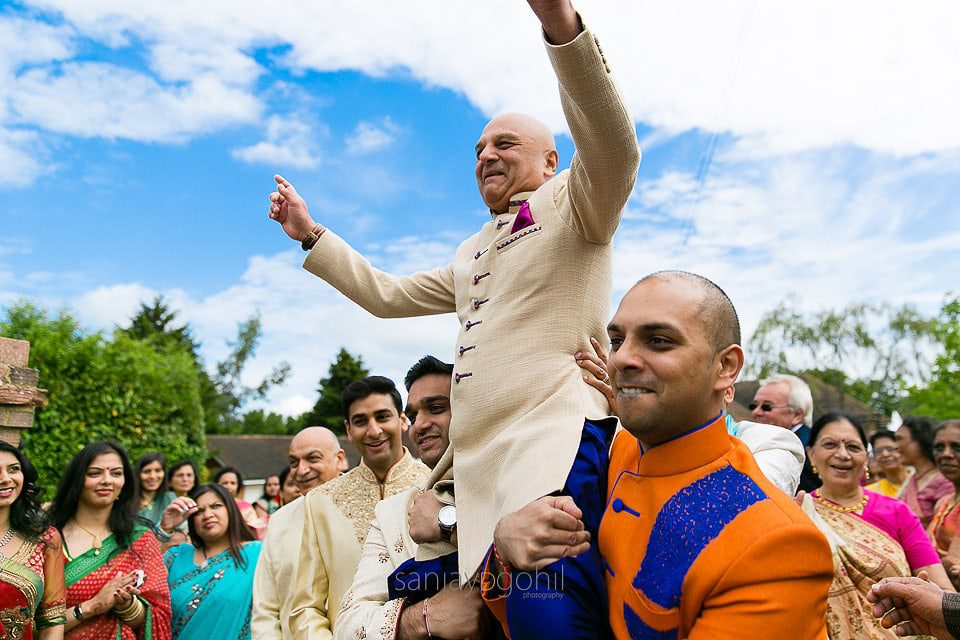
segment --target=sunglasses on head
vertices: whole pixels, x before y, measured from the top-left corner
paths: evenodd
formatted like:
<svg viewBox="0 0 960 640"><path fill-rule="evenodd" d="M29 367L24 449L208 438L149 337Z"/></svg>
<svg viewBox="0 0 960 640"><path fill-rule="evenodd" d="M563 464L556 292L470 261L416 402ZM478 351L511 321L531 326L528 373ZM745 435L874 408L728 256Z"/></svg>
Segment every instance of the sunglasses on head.
<svg viewBox="0 0 960 640"><path fill-rule="evenodd" d="M752 402L748 404L748 410L753 411L759 407L763 412L769 412L776 408L789 408L792 406L788 404L776 405L768 401L761 402L763 403Z"/></svg>

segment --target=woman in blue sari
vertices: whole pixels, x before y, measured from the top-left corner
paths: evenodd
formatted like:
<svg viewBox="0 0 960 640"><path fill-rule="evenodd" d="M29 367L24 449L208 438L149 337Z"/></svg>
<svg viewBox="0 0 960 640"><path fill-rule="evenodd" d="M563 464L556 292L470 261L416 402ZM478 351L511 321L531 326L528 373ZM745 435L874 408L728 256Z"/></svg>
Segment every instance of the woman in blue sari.
<svg viewBox="0 0 960 640"><path fill-rule="evenodd" d="M197 488L190 497L177 498L164 513L164 525L173 526L188 517L191 544L182 544L167 551L164 558L168 570L172 609L172 630L174 640L249 640L253 582L254 573L261 546L244 522L230 494L220 485L208 484Z"/></svg>

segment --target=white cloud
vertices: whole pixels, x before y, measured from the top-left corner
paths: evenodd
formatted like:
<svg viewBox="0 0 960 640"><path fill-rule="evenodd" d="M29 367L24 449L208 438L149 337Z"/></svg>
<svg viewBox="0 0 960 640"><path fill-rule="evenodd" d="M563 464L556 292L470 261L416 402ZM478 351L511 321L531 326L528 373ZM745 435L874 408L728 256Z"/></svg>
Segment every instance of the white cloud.
<svg viewBox="0 0 960 640"><path fill-rule="evenodd" d="M202 76L183 86L163 86L147 75L110 64L89 62L71 62L54 69L30 69L16 79L9 98L17 122L32 124L52 131L84 137L124 138L147 142L178 142L198 133L230 125L255 121L260 111L259 102L245 91L226 85L213 76Z"/></svg>
<svg viewBox="0 0 960 640"><path fill-rule="evenodd" d="M267 120L266 139L253 145L234 149L230 154L236 159L253 164L266 164L276 167L315 168L320 162L320 154L312 129L298 117L292 116L272 116Z"/></svg>
<svg viewBox="0 0 960 640"><path fill-rule="evenodd" d="M960 86L951 80L960 64L953 26L960 21L960 5L942 0L919 0L908 5L892 0L837 3L821 0L786 7L747 0L729 0L706 4L689 0L667 3L580 1L577 6L599 37L636 119L669 132L718 129L751 139L759 150L782 152L847 144L892 154L914 154L960 147ZM512 108L537 114L559 130L564 128L554 80L538 38L535 18L524 6L503 0L474 5L428 0L413 4L364 1L337 4L294 2L279 10L250 0L233 3L117 3L100 0L46 0L34 4L61 12L76 31L105 42L127 33L140 37L150 51L153 68L161 77L183 81L214 73L251 98L250 80L258 71L251 54L259 48L289 46L281 58L296 71L358 70L377 77L403 68L423 83L461 92L487 114Z"/></svg>
<svg viewBox="0 0 960 640"><path fill-rule="evenodd" d="M73 305L79 317L83 322L98 328L109 328L115 325L125 325L136 312L142 302L149 302L158 294L155 290L137 283L124 283L98 287L81 295L74 300Z"/></svg>
<svg viewBox="0 0 960 640"><path fill-rule="evenodd" d="M360 122L346 141L347 152L351 154L361 154L368 153L386 148L393 144L401 130L399 126L386 116L379 124L367 122Z"/></svg>
<svg viewBox="0 0 960 640"><path fill-rule="evenodd" d="M0 187L7 186L23 186L31 184L38 176L48 171L50 167L42 163L40 158L45 156L44 146L41 142L37 133L33 131L18 129L5 129L0 126Z"/></svg>

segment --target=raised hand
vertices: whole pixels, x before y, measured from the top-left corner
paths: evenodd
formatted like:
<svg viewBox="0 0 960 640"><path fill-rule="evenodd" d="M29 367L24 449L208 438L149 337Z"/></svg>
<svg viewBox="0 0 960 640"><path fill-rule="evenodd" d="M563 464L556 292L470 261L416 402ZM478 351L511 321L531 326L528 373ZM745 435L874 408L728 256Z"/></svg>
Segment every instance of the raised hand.
<svg viewBox="0 0 960 640"><path fill-rule="evenodd" d="M160 525L161 529L166 532L172 532L197 511L197 506L195 501L187 496L177 498L166 508L161 516Z"/></svg>
<svg viewBox="0 0 960 640"><path fill-rule="evenodd" d="M305 201L288 181L280 175L275 175L274 178L277 184L277 190L269 195L270 203L268 217L280 223L285 233L291 238L299 242L303 241L316 224L310 215Z"/></svg>
<svg viewBox="0 0 960 640"><path fill-rule="evenodd" d="M540 21L550 43L557 45L566 44L575 38L583 29L582 25L571 0L528 0L529 5Z"/></svg>

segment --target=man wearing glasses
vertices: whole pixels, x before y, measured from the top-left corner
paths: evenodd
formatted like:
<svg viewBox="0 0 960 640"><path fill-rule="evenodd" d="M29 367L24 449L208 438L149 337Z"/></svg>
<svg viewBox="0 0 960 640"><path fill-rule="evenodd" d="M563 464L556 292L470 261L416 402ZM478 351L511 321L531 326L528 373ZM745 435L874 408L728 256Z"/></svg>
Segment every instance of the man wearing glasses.
<svg viewBox="0 0 960 640"><path fill-rule="evenodd" d="M791 430L799 438L805 449L809 443L810 426L813 416L813 401L809 386L800 377L784 374L776 374L762 381L753 401L748 406L752 413L752 419L757 422L778 426ZM820 481L813 472L811 464L806 458L798 489L808 492L820 486Z"/></svg>

